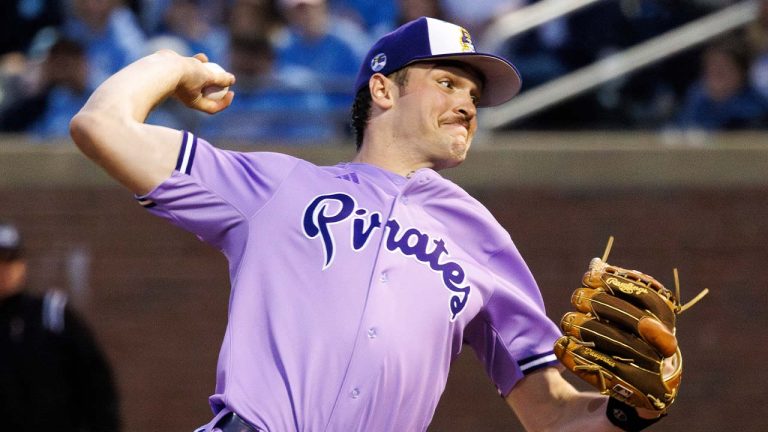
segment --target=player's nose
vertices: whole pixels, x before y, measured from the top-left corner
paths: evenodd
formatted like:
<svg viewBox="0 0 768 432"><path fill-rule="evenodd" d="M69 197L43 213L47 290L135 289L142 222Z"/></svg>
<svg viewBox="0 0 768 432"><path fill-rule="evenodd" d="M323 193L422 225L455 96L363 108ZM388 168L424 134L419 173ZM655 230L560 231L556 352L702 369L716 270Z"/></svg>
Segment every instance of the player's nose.
<svg viewBox="0 0 768 432"><path fill-rule="evenodd" d="M471 122L476 116L477 112L477 108L475 104L475 100L474 96L467 91L462 91L457 93L457 101L455 111L459 113L463 116L466 121Z"/></svg>

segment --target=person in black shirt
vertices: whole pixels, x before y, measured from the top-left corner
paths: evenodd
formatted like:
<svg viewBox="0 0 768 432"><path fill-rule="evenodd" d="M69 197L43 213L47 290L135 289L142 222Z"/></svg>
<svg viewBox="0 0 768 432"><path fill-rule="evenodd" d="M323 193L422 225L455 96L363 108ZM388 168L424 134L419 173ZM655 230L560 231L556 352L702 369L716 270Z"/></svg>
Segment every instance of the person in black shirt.
<svg viewBox="0 0 768 432"><path fill-rule="evenodd" d="M0 222L0 415L3 430L18 432L56 431L61 432L115 432L120 430L119 407L111 370L93 335L85 323L66 303L66 296L58 291L49 291L41 298L25 291L27 265L23 252L22 238L14 225Z"/></svg>

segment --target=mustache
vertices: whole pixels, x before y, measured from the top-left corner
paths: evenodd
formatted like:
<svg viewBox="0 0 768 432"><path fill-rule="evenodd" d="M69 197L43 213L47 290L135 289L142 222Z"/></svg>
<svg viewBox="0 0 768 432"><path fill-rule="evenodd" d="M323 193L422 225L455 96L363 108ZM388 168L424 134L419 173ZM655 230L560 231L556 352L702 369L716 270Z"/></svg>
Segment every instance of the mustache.
<svg viewBox="0 0 768 432"><path fill-rule="evenodd" d="M464 127L468 130L470 130L471 124L471 119L464 115L451 115L442 121L443 124L458 124Z"/></svg>

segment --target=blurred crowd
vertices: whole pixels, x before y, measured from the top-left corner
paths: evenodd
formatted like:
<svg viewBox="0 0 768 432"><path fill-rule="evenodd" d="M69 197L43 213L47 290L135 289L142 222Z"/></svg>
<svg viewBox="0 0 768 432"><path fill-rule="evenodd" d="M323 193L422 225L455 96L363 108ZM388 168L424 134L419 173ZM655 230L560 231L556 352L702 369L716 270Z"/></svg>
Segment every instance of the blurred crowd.
<svg viewBox="0 0 768 432"><path fill-rule="evenodd" d="M201 52L237 76L236 98L230 109L211 117L186 109L171 99L153 113L150 122L180 129L191 129L212 141L273 142L296 144L331 142L349 136L348 113L353 98L352 83L365 53L375 39L405 22L423 15L441 18L464 26L473 34L476 46L482 47L486 29L499 16L539 0L260 0L5 0L0 7L0 132L25 132L41 140L68 136L68 122L98 84L131 61L165 47L187 55ZM666 128L720 130L767 128L768 124L768 0L762 0L759 13L750 25L633 74L602 85L597 90L568 101L522 121L514 128L541 129L659 129ZM601 2L510 39L495 53L510 59L521 70L525 91L736 2L731 0L614 0Z"/></svg>

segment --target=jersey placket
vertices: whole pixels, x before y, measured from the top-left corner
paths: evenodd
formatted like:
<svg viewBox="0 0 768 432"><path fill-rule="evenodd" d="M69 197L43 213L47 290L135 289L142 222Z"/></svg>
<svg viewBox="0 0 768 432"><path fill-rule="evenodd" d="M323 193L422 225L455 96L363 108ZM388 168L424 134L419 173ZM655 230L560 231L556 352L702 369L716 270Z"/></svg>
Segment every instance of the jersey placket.
<svg viewBox="0 0 768 432"><path fill-rule="evenodd" d="M382 214L382 229L379 234L376 258L368 288L368 293L358 328L356 341L345 376L326 430L330 431L343 430L358 430L365 422L361 416L374 391L381 390L374 387L383 367L382 362L389 344L385 314L381 310L391 304L391 296L396 295L393 290L391 273L394 269L391 263L392 255L386 248L388 229L383 229L386 222L396 216L402 207L407 206L410 201L407 192L411 181L403 185L399 194L393 197L388 214Z"/></svg>

